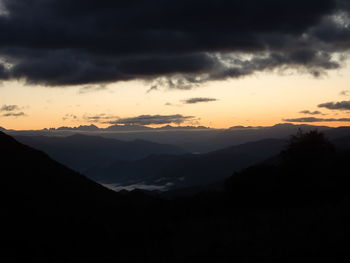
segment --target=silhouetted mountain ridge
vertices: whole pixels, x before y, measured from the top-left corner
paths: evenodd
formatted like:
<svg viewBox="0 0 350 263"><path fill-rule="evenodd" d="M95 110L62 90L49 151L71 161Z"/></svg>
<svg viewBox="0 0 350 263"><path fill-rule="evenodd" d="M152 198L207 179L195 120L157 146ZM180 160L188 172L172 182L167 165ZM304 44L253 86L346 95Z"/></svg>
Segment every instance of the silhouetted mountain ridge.
<svg viewBox="0 0 350 263"><path fill-rule="evenodd" d="M97 166L87 171L86 175L95 180L106 184L127 185L141 185L145 184L150 185L160 185L164 186L164 190L187 187L198 185L205 185L215 183L229 177L233 172L252 165L280 152L285 144L285 140L273 139L267 139L261 141L248 143L236 146L229 147L221 150L205 154L165 155L151 155L145 158L134 161L122 161L118 160L109 165L101 167Z"/></svg>
<svg viewBox="0 0 350 263"><path fill-rule="evenodd" d="M3 148L0 152L1 174L1 222L2 258L9 262L108 262L112 260L125 261L125 255L131 257L130 262L140 257L131 255L132 251L143 247L139 241L131 240L130 237L137 238L144 223L137 220L149 209L147 203L157 204L153 198L138 192L132 194L128 193L122 195L108 189L69 169L53 160L41 151L35 150L18 142L0 131L0 143ZM124 225L124 229L119 228Z"/></svg>
<svg viewBox="0 0 350 263"><path fill-rule="evenodd" d="M310 262L339 262L348 259L350 204L348 163L350 152L336 149L317 132L296 137L288 142L281 154L281 162L273 165L265 164L256 165L236 173L226 181L224 190L208 191L168 201L157 199L156 192L149 196L140 191L114 193L56 162L43 153L21 144L12 138L0 132L0 142L2 149L0 153L2 189L1 223L2 258L9 262L118 262L126 263L133 262L177 263L185 262L298 262L301 258Z"/></svg>
<svg viewBox="0 0 350 263"><path fill-rule="evenodd" d="M123 141L95 136L79 134L76 134L65 137L33 136L15 136L16 139L23 143L48 153L51 157L73 169L82 172L97 165L105 165L117 159L122 160L134 160L146 157L148 154L157 153L182 154L186 152L186 151L176 146L154 143L143 140Z"/></svg>
<svg viewBox="0 0 350 263"><path fill-rule="evenodd" d="M129 141L136 139L141 139L158 143L175 145L187 150L189 152L196 153L194 152L202 153L209 152L221 149L230 145L234 145L271 138L282 139L296 133L300 128L306 131L317 129L323 132L333 139L343 136L350 133L350 127L344 127L334 128L322 126L305 125L303 124L298 125L287 123L283 123L270 126L260 126L256 127L250 126L237 126L226 129L216 129L200 126L166 126L158 128L144 127L135 127L136 129L130 126L118 125L114 129L106 130L93 125L76 127L65 127L69 129L49 129L29 131L23 131L7 130L6 132L11 135L25 135L34 136L38 135L53 136L66 136L78 133L122 140Z"/></svg>

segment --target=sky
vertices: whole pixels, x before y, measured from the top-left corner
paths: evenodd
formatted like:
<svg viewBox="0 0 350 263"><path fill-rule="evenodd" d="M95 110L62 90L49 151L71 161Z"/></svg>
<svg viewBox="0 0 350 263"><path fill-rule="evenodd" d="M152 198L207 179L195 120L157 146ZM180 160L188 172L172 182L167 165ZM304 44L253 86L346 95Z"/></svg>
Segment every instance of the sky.
<svg viewBox="0 0 350 263"><path fill-rule="evenodd" d="M0 30L2 34L0 42L0 126L10 129L38 129L63 126L94 125L101 127L117 124L125 124L158 126L167 125L201 125L216 128L227 128L233 126L268 126L283 122L301 123L332 126L350 125L350 5L348 0L288 1L266 0L232 1L171 1L159 0L155 1L63 0L0 0Z"/></svg>

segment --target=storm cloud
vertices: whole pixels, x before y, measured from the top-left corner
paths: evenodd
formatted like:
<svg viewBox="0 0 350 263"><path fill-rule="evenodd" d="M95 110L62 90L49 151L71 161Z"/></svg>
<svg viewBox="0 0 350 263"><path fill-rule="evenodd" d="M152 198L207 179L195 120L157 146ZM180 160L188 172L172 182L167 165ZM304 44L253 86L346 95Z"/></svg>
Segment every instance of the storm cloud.
<svg viewBox="0 0 350 263"><path fill-rule="evenodd" d="M325 108L331 110L350 110L350 101L342 101L340 102L330 102L319 104L318 107L323 108Z"/></svg>
<svg viewBox="0 0 350 263"><path fill-rule="evenodd" d="M207 81L248 76L259 72L291 69L318 76L330 70L341 67L350 45L349 4L348 0L296 0L292 1L266 0L229 1L225 0L212 1L206 0L159 0L143 1L139 0L123 1L99 0L0 0L0 31L2 35L0 45L0 80L21 79L30 84L53 86L106 84L112 82L138 79L147 81L154 90L160 87L183 89L191 89Z"/></svg>
<svg viewBox="0 0 350 263"><path fill-rule="evenodd" d="M133 125L152 125L173 124L181 124L181 123L194 121L197 119L193 116L184 116L180 114L176 114L174 115L141 115L136 117L126 118L121 118L117 120L109 122L107 123L112 124Z"/></svg>
<svg viewBox="0 0 350 263"><path fill-rule="evenodd" d="M324 118L306 117L302 117L304 118L299 118L285 119L282 121L291 122L303 123L320 122L350 122L350 118Z"/></svg>

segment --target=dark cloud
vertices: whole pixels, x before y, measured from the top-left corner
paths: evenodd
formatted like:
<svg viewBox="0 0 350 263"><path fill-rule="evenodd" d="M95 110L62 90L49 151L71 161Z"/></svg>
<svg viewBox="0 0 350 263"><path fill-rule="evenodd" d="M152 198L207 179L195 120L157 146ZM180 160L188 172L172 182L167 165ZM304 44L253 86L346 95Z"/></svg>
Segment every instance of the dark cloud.
<svg viewBox="0 0 350 263"><path fill-rule="evenodd" d="M184 100L183 101L184 104L193 104L207 102L217 101L217 99L213 98L207 98L199 97L195 97L197 98L192 98Z"/></svg>
<svg viewBox="0 0 350 263"><path fill-rule="evenodd" d="M350 35L350 28L348 24L349 4L347 0L301 0L287 1L275 0L219 1L199 0L159 0L143 1L139 0L123 1L99 0L2 0L3 7L0 13L0 79L22 79L32 84L51 85L89 85L136 79L142 79L151 83L152 90L162 87L182 89L190 89L207 81L243 77L262 71L293 69L318 76L328 70L342 67L342 58L335 55L349 51Z"/></svg>
<svg viewBox="0 0 350 263"><path fill-rule="evenodd" d="M7 112L9 113L2 114L1 117L17 117L28 116L23 112Z"/></svg>
<svg viewBox="0 0 350 263"><path fill-rule="evenodd" d="M303 114L316 115L325 115L323 113L319 111L314 111L304 110L299 112Z"/></svg>
<svg viewBox="0 0 350 263"><path fill-rule="evenodd" d="M332 118L322 118L306 117L302 117L304 118L299 118L285 119L282 121L291 122L303 123L318 122L350 122L350 118L338 118L340 119Z"/></svg>
<svg viewBox="0 0 350 263"><path fill-rule="evenodd" d="M342 101L340 102L330 102L319 104L318 107L322 108L326 108L332 110L350 110L350 101Z"/></svg>
<svg viewBox="0 0 350 263"><path fill-rule="evenodd" d="M4 105L0 107L0 112L3 111L9 112L16 111L22 109L17 105Z"/></svg>
<svg viewBox="0 0 350 263"><path fill-rule="evenodd" d="M186 122L196 121L196 118L193 116L184 116L180 114L176 114L174 115L141 115L136 117L128 118L122 118L115 121L108 122L109 124L113 124L134 125L153 125L170 124L174 123L175 124L180 124Z"/></svg>
<svg viewBox="0 0 350 263"><path fill-rule="evenodd" d="M0 81L3 80L7 80L9 77L9 73L8 71L3 64L2 65L0 60Z"/></svg>

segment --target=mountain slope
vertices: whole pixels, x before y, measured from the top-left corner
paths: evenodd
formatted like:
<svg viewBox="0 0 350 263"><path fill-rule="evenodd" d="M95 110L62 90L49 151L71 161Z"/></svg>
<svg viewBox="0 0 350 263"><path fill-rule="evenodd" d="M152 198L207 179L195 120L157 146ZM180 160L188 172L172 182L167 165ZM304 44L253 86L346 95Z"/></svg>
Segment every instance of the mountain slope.
<svg viewBox="0 0 350 263"><path fill-rule="evenodd" d="M230 147L217 151L205 154L190 154L174 156L175 155L152 155L142 159L134 161L117 161L107 166L95 167L86 172L87 176L97 181L108 184L135 185L135 186L147 185L162 186L166 189L185 187L196 185L202 185L214 183L232 175L233 172L252 165L280 152L285 144L285 140L271 139L264 140Z"/></svg>
<svg viewBox="0 0 350 263"><path fill-rule="evenodd" d="M6 262L33 262L37 263L58 262L152 262L156 263L207 262L298 262L302 258L312 262L341 262L350 257L348 252L350 205L348 168L349 152L337 152L331 147L309 147L307 141L300 147L288 147L286 162L277 166L264 164L252 167L234 175L227 181L224 191L212 193L208 192L169 201L154 199L141 194L115 193L104 188L50 159L47 155L23 145L0 132L1 197L1 222L0 226L2 246L1 257Z"/></svg>
<svg viewBox="0 0 350 263"><path fill-rule="evenodd" d="M226 129L214 129L203 127L167 127L159 128L122 126L118 125L106 129L98 128L95 126L83 126L74 128L64 127L61 129L47 129L30 131L6 130L8 134L15 136L19 135L34 136L42 135L47 136L65 136L72 135L77 133L121 140L128 141L137 139L141 139L158 143L175 145L183 148L190 152L205 153L221 149L230 145L236 145L248 142L256 141L269 138L278 138L282 139L297 133L299 128L305 131L316 129L323 132L332 139L349 134L350 127L344 127L334 128L322 126L306 125L301 124L299 125L287 123L282 123L271 126L261 127L249 127L237 126Z"/></svg>
<svg viewBox="0 0 350 263"><path fill-rule="evenodd" d="M170 154L182 154L186 152L182 149L171 145L159 144L141 140L136 140L128 142L94 136L77 134L72 136L64 137L32 136L15 136L16 139L21 142L32 147L43 151L50 155L52 158L77 171L83 172L92 167L98 165L105 165L117 159L120 160L134 160L143 158L150 154L161 154L165 153Z"/></svg>
<svg viewBox="0 0 350 263"><path fill-rule="evenodd" d="M0 156L1 178L1 223L0 227L2 246L1 258L9 262L110 262L115 260L119 262L129 256L131 262L140 259L138 255L132 255L132 251L143 246L141 242L130 239L130 235L137 238L144 223L137 220L143 215L146 208L143 204L150 199L146 196L136 198L132 195L120 195L94 182L56 162L43 153L21 144L12 138L0 132L0 143L1 147ZM121 229L120 225L127 226Z"/></svg>
<svg viewBox="0 0 350 263"><path fill-rule="evenodd" d="M18 142L14 139L0 132L0 140L2 148L0 155L2 175L1 179L6 191L9 190L21 194L22 191L29 192L33 195L46 193L52 195L62 191L66 194L77 194L77 185L82 191L78 194L88 198L90 194L89 190L94 190L98 189L107 192L107 190L83 176L67 168L51 159L44 153L33 149Z"/></svg>

